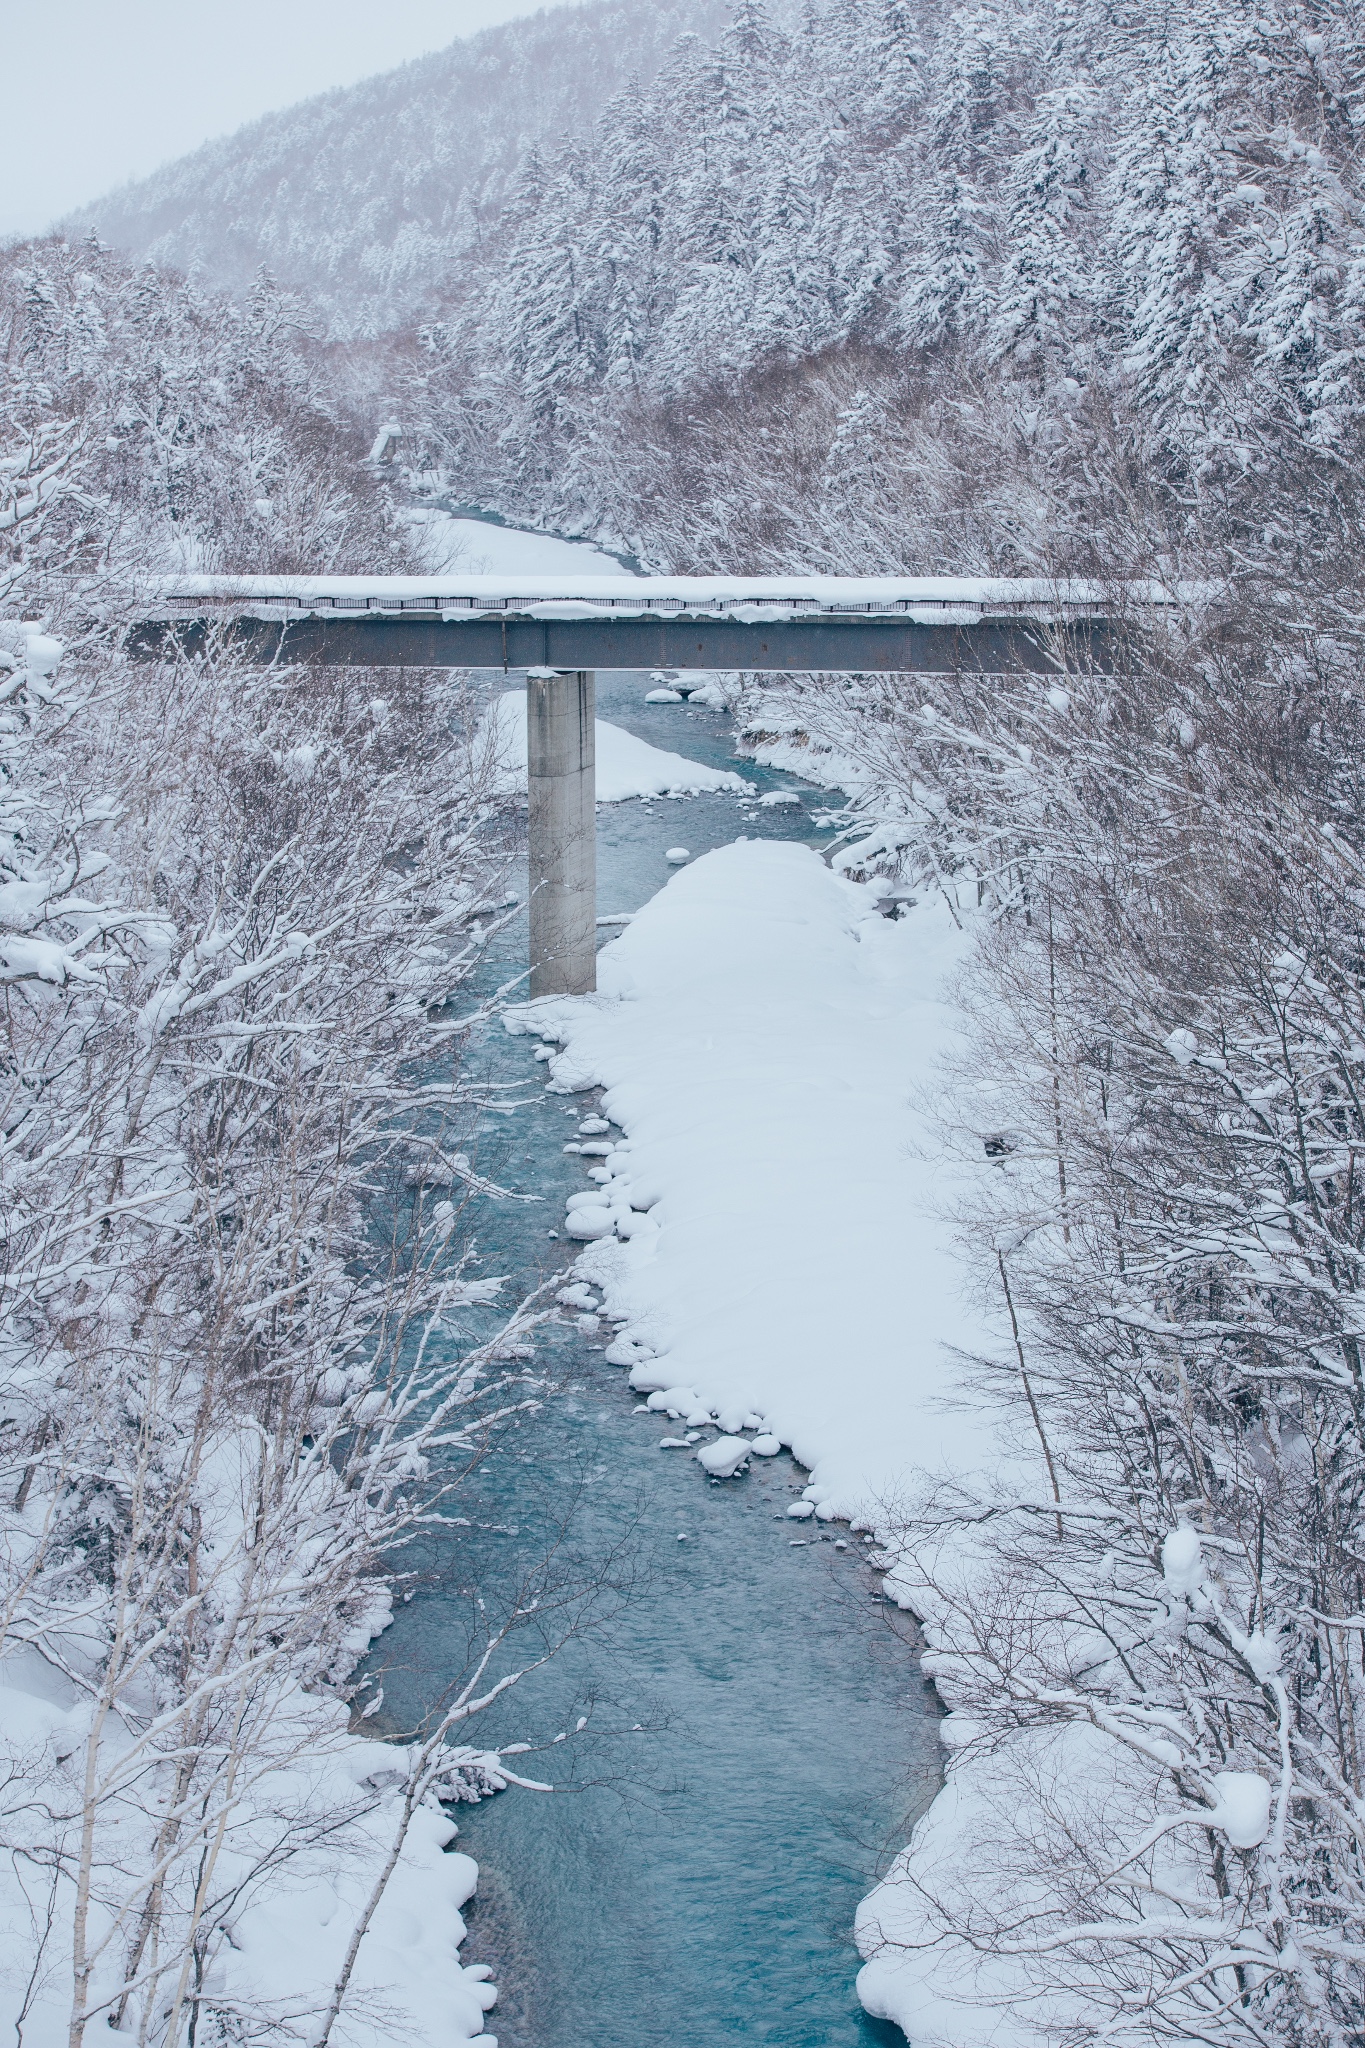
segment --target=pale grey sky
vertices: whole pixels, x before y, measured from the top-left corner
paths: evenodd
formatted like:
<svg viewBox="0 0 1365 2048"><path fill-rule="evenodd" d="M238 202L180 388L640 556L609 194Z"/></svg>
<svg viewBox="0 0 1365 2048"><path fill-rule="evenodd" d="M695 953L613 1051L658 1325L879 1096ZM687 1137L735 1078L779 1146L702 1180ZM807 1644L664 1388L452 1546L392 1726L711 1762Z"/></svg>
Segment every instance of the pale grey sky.
<svg viewBox="0 0 1365 2048"><path fill-rule="evenodd" d="M40 232L62 213L268 111L395 66L486 26L538 11L547 0L0 0L0 42L5 80L0 177L0 236Z"/></svg>

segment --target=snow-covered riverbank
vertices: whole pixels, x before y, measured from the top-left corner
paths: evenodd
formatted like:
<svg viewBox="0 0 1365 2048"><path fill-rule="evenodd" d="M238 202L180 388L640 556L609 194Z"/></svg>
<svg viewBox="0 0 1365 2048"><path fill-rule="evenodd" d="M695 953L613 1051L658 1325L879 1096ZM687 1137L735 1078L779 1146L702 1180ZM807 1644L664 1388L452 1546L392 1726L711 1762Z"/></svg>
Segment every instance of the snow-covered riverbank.
<svg viewBox="0 0 1365 2048"><path fill-rule="evenodd" d="M608 1357L625 1366L640 1397L683 1426L716 1417L722 1437L700 1446L715 1471L779 1438L810 1471L806 1512L888 1535L902 1503L939 1474L963 1475L1001 1461L993 1417L965 1400L954 1352L997 1344L963 1297L949 1220L954 1182L918 1104L955 1029L945 986L968 941L939 901L888 921L870 890L843 879L804 846L743 842L717 850L674 878L601 957L598 996L531 1006L510 1021L560 1045L551 1062L552 1086L571 1092L602 1083L606 1112L626 1135L607 1156L599 1194L577 1197L569 1228L591 1238L578 1264L620 1327ZM917 2048L962 2042L963 2015L943 2009L920 1961L899 1944L909 1936L907 1863L865 1912L864 1997L870 2009L913 2029ZM952 1853L952 1830L941 1825L962 1784L941 1797L916 1832L918 1878Z"/></svg>
<svg viewBox="0 0 1365 2048"><path fill-rule="evenodd" d="M811 1472L812 1495L828 1513L872 1518L916 1465L962 1464L972 1427L941 1404L954 1392L945 1346L971 1342L971 1323L953 1288L947 1229L934 1213L941 1172L911 1100L952 1029L941 986L963 943L944 910L932 904L897 922L879 916L871 892L834 874L804 846L743 841L714 852L677 876L600 958L600 996L533 1009L536 1028L565 1035L551 1073L563 1089L605 1083L607 1112L628 1134L611 1158L629 1191L640 1217L628 1242L603 1238L583 1257L583 1271L607 1288L610 1311L623 1324L614 1355L633 1354L632 1383L642 1394L687 1387L707 1406L762 1416Z"/></svg>
<svg viewBox="0 0 1365 2048"><path fill-rule="evenodd" d="M298 1688L277 1715L278 1741L288 1760L243 1786L227 1827L214 1898L231 1897L217 1956L201 1988L220 2008L306 2030L325 2012L359 1921L402 1825L406 1757L389 1745L348 1733L345 1707ZM469 1856L448 1850L455 1826L430 1798L407 1821L402 1849L356 1956L345 2039L374 2048L386 2042L495 2044L483 2021L496 1996L487 1969L460 1965L464 1907L476 1888L477 1866ZM75 1889L70 1877L51 1878L41 1860L12 1851L0 1863L0 2011L28 2048L57 2048L68 2041L70 2022L69 1926ZM90 1731L91 1703L44 1656L21 1650L0 1660L0 1768L26 1776L30 1802L43 1801L50 1837L77 1866L80 1812L76 1773ZM109 1771L131 1754L125 1810L101 1840L94 1876L94 1933L101 1960L94 1996L101 2031L119 2005L119 1907L126 1866L150 1868L155 1848L153 1825L136 1807L136 1737L120 1729L121 1751Z"/></svg>
<svg viewBox="0 0 1365 2048"><path fill-rule="evenodd" d="M429 944L433 923L496 899L506 866L478 837L485 799L449 757L449 702L421 691L382 706L392 773L348 773L345 829L319 761L345 759L343 696L262 686L225 660L175 674L120 663L14 621L0 622L7 855L0 919L8 1062L0 1166L0 2023L31 2048L113 2034L143 2043L306 2040L316 2048L478 2040L495 1996L485 1968L461 1969L462 1912L477 1876L441 1803L496 1789L508 1773L457 1742L485 1703L480 1664L448 1673L432 1715L379 1742L348 1681L391 1615L391 1579L428 1507L419 1479L483 1429L482 1398L505 1378L505 1354L440 1356L430 1339L446 1312L488 1298L489 1282L462 1280L440 1206L413 1204L401 1282L371 1235L376 1187L407 1190L428 1164L408 1076L433 1058L436 1005L466 978ZM248 1093L270 1102L269 1128L230 1107Z"/></svg>
<svg viewBox="0 0 1365 2048"><path fill-rule="evenodd" d="M678 797L706 792L742 794L750 787L737 772L709 767L671 751L661 750L615 724L599 719L595 725L596 761L596 799L599 804L662 796ZM526 694L524 689L501 694L490 708L489 743L496 749L499 791L509 794L527 790Z"/></svg>

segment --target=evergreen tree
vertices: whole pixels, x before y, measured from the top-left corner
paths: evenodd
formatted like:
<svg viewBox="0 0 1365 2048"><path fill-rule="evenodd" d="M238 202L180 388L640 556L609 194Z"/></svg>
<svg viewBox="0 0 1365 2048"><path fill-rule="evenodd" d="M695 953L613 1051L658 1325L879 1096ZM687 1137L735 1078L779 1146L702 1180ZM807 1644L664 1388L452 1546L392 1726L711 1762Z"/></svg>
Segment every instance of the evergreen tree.
<svg viewBox="0 0 1365 2048"><path fill-rule="evenodd" d="M933 347L960 337L977 338L983 333L993 309L999 228L998 183L1016 80L1016 26L994 0L971 0L950 16L934 55L930 84L932 117L925 135L913 202L918 218L905 255L905 282L899 309L899 330L911 347Z"/></svg>
<svg viewBox="0 0 1365 2048"><path fill-rule="evenodd" d="M1095 94L1080 84L1060 87L1041 96L1016 154L1010 159L1002 183L1005 253L988 345L992 353L1018 364L1065 363L1086 340L1095 305L1093 236L1089 233L1090 158L1096 113Z"/></svg>
<svg viewBox="0 0 1365 2048"><path fill-rule="evenodd" d="M659 145L659 130L637 79L609 105L599 126L597 158L598 209L590 231L590 259L604 282L602 353L604 382L635 387L641 366L651 353L664 308L669 270L661 252L669 217L669 177Z"/></svg>

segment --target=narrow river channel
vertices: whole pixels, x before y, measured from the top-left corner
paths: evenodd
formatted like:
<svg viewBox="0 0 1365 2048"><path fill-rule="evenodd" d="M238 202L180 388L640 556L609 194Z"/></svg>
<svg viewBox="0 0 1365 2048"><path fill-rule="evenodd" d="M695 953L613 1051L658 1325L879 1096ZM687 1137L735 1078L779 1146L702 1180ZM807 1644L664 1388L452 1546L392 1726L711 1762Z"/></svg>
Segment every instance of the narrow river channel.
<svg viewBox="0 0 1365 2048"><path fill-rule="evenodd" d="M477 1725L476 1741L551 1744L525 1759L526 1773L564 1788L545 1795L516 1789L459 1812L460 1841L482 1870L463 1958L488 1963L502 1995L488 2023L503 2048L701 2048L739 2040L788 2048L854 2048L902 2041L899 2030L864 2016L854 1994L853 1910L937 1788L937 1706L919 1674L910 1624L881 1600L861 1542L842 1526L791 1522L784 1511L806 1479L786 1456L754 1462L747 1476L713 1483L686 1450L659 1448L666 1418L641 1412L623 1373L602 1360L611 1327L585 1331L568 1319L537 1334L537 1361L558 1387L536 1412L502 1431L457 1504L469 1523L423 1559L422 1582L379 1645L389 1727L409 1726L462 1666L476 1598L494 1612L554 1542L590 1576L604 1559L635 1582L628 1598L605 1593L600 1616ZM718 767L737 766L762 790L799 789L800 801L766 808L721 795L599 808L599 911L630 913L668 882L667 848L684 845L695 855L745 834L827 843L814 821L830 795L735 761L729 718L699 705L647 705L648 675L599 675L598 714L657 745ZM568 1265L577 1247L555 1233L591 1162L564 1150L599 1099L546 1092L528 1040L492 1030L479 1050L493 1078L514 1084L525 1107L489 1121L477 1164L536 1201L482 1204L475 1218L483 1274L510 1275L509 1295ZM509 932L491 969L500 981L525 960L525 920Z"/></svg>

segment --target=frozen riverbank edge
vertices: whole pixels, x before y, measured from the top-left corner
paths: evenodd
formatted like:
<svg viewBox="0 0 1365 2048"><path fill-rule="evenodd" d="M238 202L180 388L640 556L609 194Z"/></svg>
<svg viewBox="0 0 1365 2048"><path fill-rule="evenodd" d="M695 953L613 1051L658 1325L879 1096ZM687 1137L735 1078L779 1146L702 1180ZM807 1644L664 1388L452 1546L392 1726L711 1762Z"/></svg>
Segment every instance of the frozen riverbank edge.
<svg viewBox="0 0 1365 2048"><path fill-rule="evenodd" d="M350 1996L336 2038L351 2048L383 2048L383 2043L462 2043L497 2048L484 2019L497 1998L487 1965L462 1966L458 1949L467 1932L461 1911L477 1889L475 1860L449 1847L457 1832L433 1788L410 1813L404 1806L410 1759L401 1746L353 1733L344 1703L300 1685L284 1688L271 1723L276 1764L246 1770L216 1854L217 1941L202 1988L217 2009L239 2013L245 2030L314 2040L377 1884L383 1889L353 1958ZM70 2030L70 1961L57 1936L69 1928L79 1806L68 1812L94 1714L89 1696L66 1672L82 1672L86 1644L66 1634L41 1649L12 1640L0 1662L0 1771L27 1778L31 1802L57 1821L66 1813L60 1880L37 1856L8 1843L0 1865L0 2012L27 2048L65 2048ZM116 1819L101 1826L94 1856L90 1926L96 1958L90 2024L118 2039L135 2039L135 2029L114 2023L123 1976L116 1902L124 1873L148 1867L154 1851L153 1826L137 1800L135 1772ZM389 1623L389 1589L378 1584L346 1647L358 1657ZM137 1732L112 1718L104 1771L113 1778L140 1752ZM228 1517L242 1489L231 1440L219 1448L216 1494ZM502 1783L498 1757L488 1754L475 1767L488 1790ZM450 1751L452 1771L475 1753Z"/></svg>
<svg viewBox="0 0 1365 2048"><path fill-rule="evenodd" d="M966 1400L954 1356L998 1344L962 1298L948 1212L954 1189L918 1107L957 1025L945 988L969 941L941 903L927 903L894 922L879 915L873 892L830 871L814 852L790 843L740 842L709 854L675 877L600 957L600 994L522 1006L506 1022L553 1045L549 1086L565 1094L602 1086L604 1112L624 1131L597 1192L575 1198L572 1231L590 1239L576 1267L620 1329L607 1355L660 1410L713 1414L736 1448L773 1435L809 1470L808 1511L890 1537L900 1504L940 1478L999 1466L994 1417ZM999 2012L963 2010L928 1953L919 1953L918 1887L953 1853L952 1816L965 1799L990 1799L989 1762L974 1758L953 1776L860 1916L861 1996L870 2012L896 2021L921 2048L1002 2040ZM920 1615L932 1650L945 1648L929 1603L904 1570L887 1587ZM926 1659L951 1710L951 1675ZM951 1749L959 1732L950 1713L943 1730ZM726 1464L717 1444L706 1469Z"/></svg>

